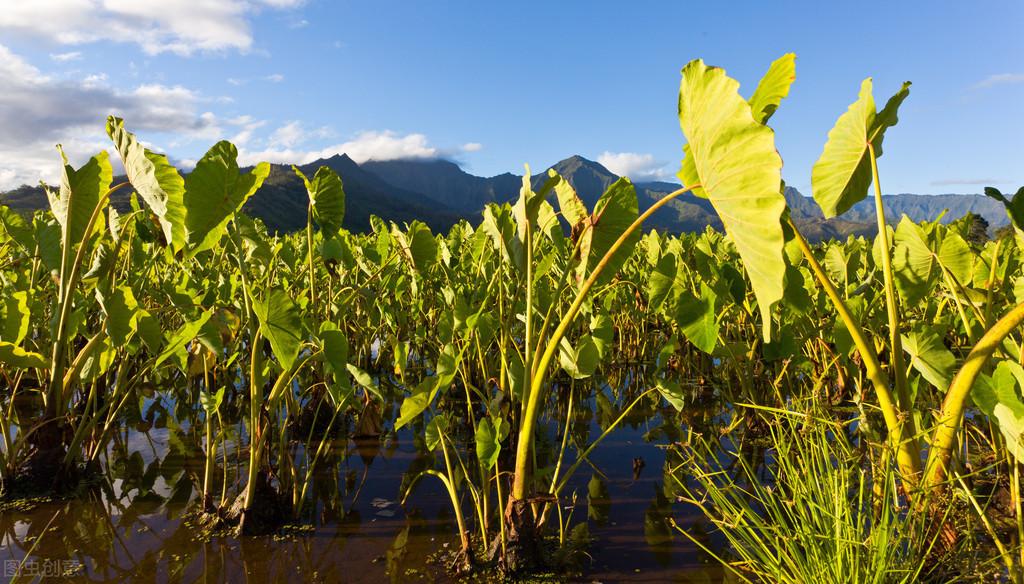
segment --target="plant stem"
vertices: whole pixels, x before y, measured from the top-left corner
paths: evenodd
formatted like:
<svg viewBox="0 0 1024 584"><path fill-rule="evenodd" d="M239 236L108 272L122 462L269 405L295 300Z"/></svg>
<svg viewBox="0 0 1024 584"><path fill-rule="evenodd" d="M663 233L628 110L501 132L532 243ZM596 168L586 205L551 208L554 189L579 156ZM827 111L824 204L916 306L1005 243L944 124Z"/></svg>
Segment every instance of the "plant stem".
<svg viewBox="0 0 1024 584"><path fill-rule="evenodd" d="M860 324L850 311L820 264L814 256L810 247L790 217L788 221L797 242L817 279L839 315L851 336L864 363L866 371L877 396L888 429L890 440L897 452L897 460L905 481L912 485L916 484L921 468L920 457L916 437L908 432L903 420L904 416L893 399L887 376L881 368L873 344L869 342Z"/></svg>
<svg viewBox="0 0 1024 584"><path fill-rule="evenodd" d="M524 389L528 399L518 438L512 497L516 500L525 500L527 493L527 472L532 450L534 428L539 412L541 390L548 367L563 338L582 306L588 293L615 254L650 215L669 202L696 187L698 186L684 187L666 195L656 202L636 219L616 240L594 268L587 279L582 285L573 302L546 344L544 353L533 368L535 372L528 389Z"/></svg>
<svg viewBox="0 0 1024 584"><path fill-rule="evenodd" d="M1016 306L989 328L970 352L954 378L943 402L938 421L933 433L926 469L925 487L929 489L943 486L948 476L949 464L958 432L962 423L963 415L970 392L977 378L988 363L991 357L1010 333L1024 322L1024 302Z"/></svg>

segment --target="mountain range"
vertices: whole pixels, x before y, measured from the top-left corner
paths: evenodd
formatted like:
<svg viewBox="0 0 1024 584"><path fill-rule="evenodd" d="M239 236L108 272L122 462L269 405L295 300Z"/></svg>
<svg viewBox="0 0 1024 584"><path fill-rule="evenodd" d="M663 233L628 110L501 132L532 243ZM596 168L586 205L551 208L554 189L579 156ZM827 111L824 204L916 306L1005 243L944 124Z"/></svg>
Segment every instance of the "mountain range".
<svg viewBox="0 0 1024 584"><path fill-rule="evenodd" d="M309 177L321 166L329 167L341 176L346 194L346 213L344 226L351 231L366 231L372 214L399 223L420 219L436 231L444 231L462 218L477 223L486 204L514 201L519 195L522 177L511 173L483 177L470 174L452 161L441 159L407 159L356 163L344 153L299 166ZM260 219L273 231L286 232L305 227L308 201L302 181L292 172L290 165L275 164L263 186L246 204L242 210ZM981 195L930 195L896 194L882 197L888 218L894 222L905 213L914 221L931 220L941 216L943 221L951 221L970 212L983 217L993 229L1009 223L1001 203ZM809 240L839 239L851 234L874 234L876 221L873 197L869 197L852 208L840 218L825 220L816 203L793 188L787 186L785 194L793 218ZM721 230L722 224L709 201L687 193L672 201L648 220L646 227L675 232L703 231L707 225ZM590 210L604 191L619 177L600 164L579 156L573 156L551 166L572 184ZM0 195L0 203L22 212L48 207L47 197L40 187L23 186ZM679 188L679 184L668 182L635 182L641 212L662 196ZM127 194L120 194L112 200L116 207L127 206ZM547 177L546 171L531 178L534 188L539 187Z"/></svg>

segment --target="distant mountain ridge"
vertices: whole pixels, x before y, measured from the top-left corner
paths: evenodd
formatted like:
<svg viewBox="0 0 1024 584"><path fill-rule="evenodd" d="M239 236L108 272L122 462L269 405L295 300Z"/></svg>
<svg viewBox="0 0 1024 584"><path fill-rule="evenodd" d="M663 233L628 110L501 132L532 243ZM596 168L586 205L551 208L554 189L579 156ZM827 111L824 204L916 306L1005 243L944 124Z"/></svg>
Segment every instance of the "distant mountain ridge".
<svg viewBox="0 0 1024 584"><path fill-rule="evenodd" d="M454 162L442 159L406 159L357 163L343 153L299 166L309 176L321 166L328 166L342 177L347 198L344 226L351 231L366 231L371 214L400 223L419 219L436 231L444 231L462 218L476 224L484 207L490 203L512 202L518 198L522 182L521 176L509 173L488 177L477 176L467 172ZM981 195L927 195L899 194L883 196L888 220L896 222L904 213L914 221L933 220L948 210L941 220L948 222L971 212L983 217L993 230L1009 223L1001 203ZM306 223L307 197L302 183L289 166L275 164L262 188L245 204L244 211L262 220L271 230L285 232L303 228ZM816 202L788 186L784 192L793 218L810 240L841 239L850 234L871 236L876 230L874 199L868 197L839 218L825 220ZM709 226L721 230L722 224L710 201L686 193L668 204L649 219L645 227L674 232L698 232ZM577 155L562 160L551 167L571 183L589 210L618 176L599 163ZM46 208L49 204L40 187L22 187L0 195L0 203L22 211ZM641 213L666 194L680 188L676 182L634 182ZM534 187L539 188L547 178L546 170L530 178ZM124 205L126 199L123 195L113 203Z"/></svg>

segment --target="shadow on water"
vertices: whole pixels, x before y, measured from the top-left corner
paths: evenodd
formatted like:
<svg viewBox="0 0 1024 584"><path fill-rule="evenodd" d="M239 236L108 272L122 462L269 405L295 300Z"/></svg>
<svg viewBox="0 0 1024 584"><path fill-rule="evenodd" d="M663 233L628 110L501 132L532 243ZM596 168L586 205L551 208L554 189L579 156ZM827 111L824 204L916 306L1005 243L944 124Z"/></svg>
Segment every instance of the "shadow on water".
<svg viewBox="0 0 1024 584"><path fill-rule="evenodd" d="M432 554L458 546L458 531L450 502L440 482L422 479L402 506L401 495L416 473L435 465L435 457L425 449L421 424L386 433L383 438L336 439L321 460L310 487L315 504L307 506L300 521L274 536L238 538L232 535L202 536L188 515L200 497L204 466L203 439L167 396L157 395L140 406L138 416L127 416L103 458L103 472L75 498L10 505L0 513L0 552L7 577L14 573L100 582L288 581L359 582L445 580L444 568L430 561ZM685 440L687 429L708 430L721 424L721 406L696 404L680 415L652 398L639 404L578 468L560 498L569 533L589 533L590 543L579 556L582 582L718 582L722 577L720 568L705 553L669 525L668 517L715 549L722 545L700 514L677 500L677 482L665 473L682 463L672 446ZM627 375L614 392L607 382L573 410L566 464L607 428L634 396ZM554 467L566 420L563 396L551 398L554 406L537 442L538 469ZM229 483L244 479L245 439L241 423L229 438L226 469ZM461 432L462 440L471 448L472 432ZM397 410L393 405L384 412L386 421ZM559 530L556 518L548 532Z"/></svg>

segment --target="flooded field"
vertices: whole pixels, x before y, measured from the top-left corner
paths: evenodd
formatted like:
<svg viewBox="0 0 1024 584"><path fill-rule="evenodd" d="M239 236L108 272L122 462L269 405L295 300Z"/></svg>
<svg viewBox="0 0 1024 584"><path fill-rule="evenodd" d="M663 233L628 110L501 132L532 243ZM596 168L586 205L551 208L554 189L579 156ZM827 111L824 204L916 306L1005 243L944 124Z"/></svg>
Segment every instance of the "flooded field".
<svg viewBox="0 0 1024 584"><path fill-rule="evenodd" d="M437 462L417 436L419 428L408 428L376 438L335 438L313 481L315 507L271 536L243 537L206 533L192 516L201 497L202 445L189 420L174 420L172 403L166 397L147 401L143 408L153 419L124 426L102 461L103 469L71 500L26 501L0 512L3 537L0 553L6 567L21 566L21 574L62 575L83 581L120 582L287 581L360 582L454 581L439 554L460 544L452 506L440 482L422 479L402 505L403 489L420 470ZM718 582L722 573L706 554L669 526L669 516L693 533L708 532L705 519L677 500L678 488L664 472L675 464L669 447L680 439L686 428L677 424L674 410L656 407L653 402L637 408L595 449L571 480L562 504L571 537L585 537L564 567L568 572L550 576L557 581L567 577L583 582ZM585 444L588 436L596 436L621 412L611 388L605 385L600 399L590 399L578 409L569 442ZM547 420L538 451L541 461L556 458L561 425ZM484 571L479 577L499 577Z"/></svg>

